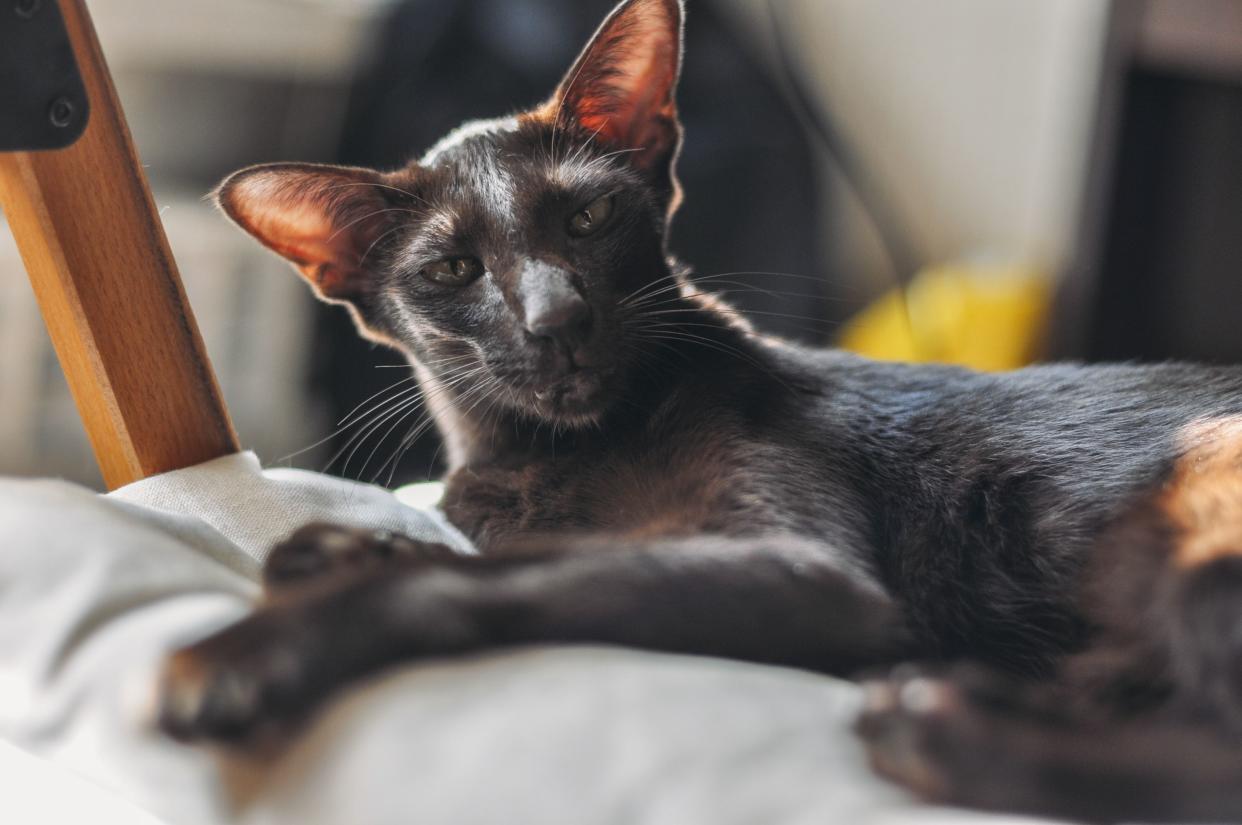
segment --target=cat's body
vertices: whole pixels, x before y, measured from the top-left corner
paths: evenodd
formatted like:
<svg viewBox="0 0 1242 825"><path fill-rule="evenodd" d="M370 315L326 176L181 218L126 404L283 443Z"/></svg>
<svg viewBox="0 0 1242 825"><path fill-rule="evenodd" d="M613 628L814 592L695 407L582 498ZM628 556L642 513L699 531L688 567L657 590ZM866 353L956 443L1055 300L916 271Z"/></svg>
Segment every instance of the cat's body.
<svg viewBox="0 0 1242 825"><path fill-rule="evenodd" d="M930 796L973 804L1106 817L1242 811L1242 755L1207 732L1242 728L1242 368L1049 366L992 376L949 367L886 364L764 339L668 257L667 223L680 198L673 167L681 137L672 95L679 67L681 8L677 0L627 0L611 16L548 104L522 116L471 124L398 172L292 165L256 167L229 178L218 195L228 215L298 267L322 297L348 305L364 334L407 352L448 449L446 513L483 551L473 558L399 537L312 526L275 550L265 572L271 600L248 620L175 656L169 667L163 724L182 738L244 739L273 720L298 718L340 685L399 660L534 642L600 642L783 664L842 674L908 660L975 661L1012 676L1041 679L1038 689L982 687L965 679L877 687L863 726L879 768ZM1116 722L1136 714L1165 727ZM1137 740L1156 755L1133 760Z"/></svg>
<svg viewBox="0 0 1242 825"><path fill-rule="evenodd" d="M1084 641L1082 631L1090 621L1081 602L1085 567L1104 527L1141 494L1162 484L1185 451L1183 436L1195 422L1242 415L1242 370L1186 365L1084 367L1071 365L1036 367L998 376L949 367L877 363L836 351L807 351L738 333L728 338L742 355L691 348L696 368L658 395L621 408L605 426L564 434L511 421L495 422L497 437L483 436L479 452L486 456L450 472L444 506L451 519L487 553L517 541L574 533L629 538L794 535L816 539L860 577L871 579L901 601L923 656L973 659L1020 670L1038 670Z"/></svg>

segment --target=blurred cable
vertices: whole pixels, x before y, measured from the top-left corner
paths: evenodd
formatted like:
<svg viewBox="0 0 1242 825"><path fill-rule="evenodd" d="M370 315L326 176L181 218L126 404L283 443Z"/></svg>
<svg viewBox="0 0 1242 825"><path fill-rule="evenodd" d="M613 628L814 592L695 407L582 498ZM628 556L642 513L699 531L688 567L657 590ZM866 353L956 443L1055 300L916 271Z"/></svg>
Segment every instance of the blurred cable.
<svg viewBox="0 0 1242 825"><path fill-rule="evenodd" d="M847 184L857 197L877 233L894 273L897 284L903 294L922 265L921 256L916 253L909 234L867 167L836 124L835 118L818 97L810 92L805 74L795 61L787 27L776 7L776 0L768 0L767 4L779 68L784 82L814 135L840 170Z"/></svg>

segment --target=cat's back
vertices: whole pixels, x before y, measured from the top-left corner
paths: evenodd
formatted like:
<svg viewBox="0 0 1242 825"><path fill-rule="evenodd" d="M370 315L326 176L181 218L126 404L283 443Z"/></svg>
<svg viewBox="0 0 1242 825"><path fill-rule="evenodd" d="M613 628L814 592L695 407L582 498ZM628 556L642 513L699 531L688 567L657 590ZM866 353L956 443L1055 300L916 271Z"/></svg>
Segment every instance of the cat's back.
<svg viewBox="0 0 1242 825"><path fill-rule="evenodd" d="M1207 423L1242 418L1242 368L1182 364L1085 366L1073 364L1037 366L1005 373L981 373L955 367L881 363L838 352L802 353L797 368L821 377L819 396L807 400L801 411L805 425L817 428L823 461L846 461L870 509L896 513L895 521L927 522L931 517L970 522L969 511L978 499L1015 500L1034 514L1057 512L1073 516L1063 521L1070 529L1098 522L1135 494L1161 482L1187 444Z"/></svg>
<svg viewBox="0 0 1242 825"><path fill-rule="evenodd" d="M1193 365L1184 363L1095 365L1059 364L1035 366L1004 373L983 373L950 366L881 363L841 353L823 353L812 357L824 378L823 394L808 415L826 421L834 431L842 428L880 462L894 450L925 470L943 463L957 468L976 460L998 465L1020 462L1051 471L1055 465L1095 471L1090 475L1127 475L1132 465L1169 460L1178 454L1184 434L1205 422L1242 416L1242 367Z"/></svg>

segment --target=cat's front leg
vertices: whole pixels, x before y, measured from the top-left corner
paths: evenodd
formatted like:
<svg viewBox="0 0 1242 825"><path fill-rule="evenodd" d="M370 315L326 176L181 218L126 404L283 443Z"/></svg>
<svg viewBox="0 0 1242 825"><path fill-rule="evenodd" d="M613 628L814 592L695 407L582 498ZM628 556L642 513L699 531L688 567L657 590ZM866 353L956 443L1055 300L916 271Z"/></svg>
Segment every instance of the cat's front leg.
<svg viewBox="0 0 1242 825"><path fill-rule="evenodd" d="M390 558L366 563L361 573L353 562L343 562L345 569L297 584L287 583L269 590L269 599L251 615L200 642L174 653L164 665L159 687L158 723L168 734L183 741L208 739L223 743L249 743L283 734L341 685L402 659L459 649L463 635L454 628L464 617L452 594L456 575L433 568L420 558Z"/></svg>
<svg viewBox="0 0 1242 825"><path fill-rule="evenodd" d="M333 586L308 588L275 601L234 626L173 655L164 674L161 724L170 734L186 740L247 741L266 730L282 728L306 715L339 687L398 662L502 646L542 642L614 644L655 650L703 654L844 673L896 659L907 651L907 639L900 611L878 586L845 564L833 549L792 538L742 540L706 537L692 540L634 545L594 538L537 554L524 553L497 559L467 557L436 564L400 561L362 576L343 577Z"/></svg>

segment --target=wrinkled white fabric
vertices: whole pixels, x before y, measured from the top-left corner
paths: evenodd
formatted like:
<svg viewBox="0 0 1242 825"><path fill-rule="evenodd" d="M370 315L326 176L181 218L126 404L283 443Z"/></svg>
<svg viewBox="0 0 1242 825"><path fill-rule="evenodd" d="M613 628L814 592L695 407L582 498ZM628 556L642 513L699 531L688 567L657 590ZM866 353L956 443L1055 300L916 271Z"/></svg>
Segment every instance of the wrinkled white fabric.
<svg viewBox="0 0 1242 825"><path fill-rule="evenodd" d="M0 481L0 737L59 766L81 775L171 822L193 825L226 821L214 764L207 754L175 746L151 732L144 717L154 667L165 652L242 616L256 590L254 583L214 559L235 559L240 552L212 528L188 516L178 516L114 501L62 482Z"/></svg>
<svg viewBox="0 0 1242 825"><path fill-rule="evenodd" d="M329 521L346 525L390 530L416 538L444 542L462 552L473 552L469 542L436 510L416 510L400 505L388 490L296 469L285 468L262 470L255 454L246 452L217 459L192 468L148 478L111 493L109 498L175 514L191 514L195 520L212 528L242 553L240 561L217 554L235 551L213 546L211 555L253 577L272 546L300 527L315 521Z"/></svg>
<svg viewBox="0 0 1242 825"><path fill-rule="evenodd" d="M39 766L0 775L0 787L52 771L72 773L65 794L86 780L101 788L98 821L126 821L123 810L107 820L107 799L119 797L173 825L211 825L238 821L259 825L500 825L633 825L1010 822L1019 820L923 808L869 775L849 726L859 698L853 685L804 673L706 659L591 648L534 649L405 666L351 691L318 719L280 759L237 761L167 742L148 726L152 674L164 654L243 615L256 591L254 575L267 548L306 521L325 520L396 530L469 549L439 514L406 508L385 491L299 471L262 471L253 456L240 455L141 482L107 497L62 482L0 480L0 738L38 757Z"/></svg>

